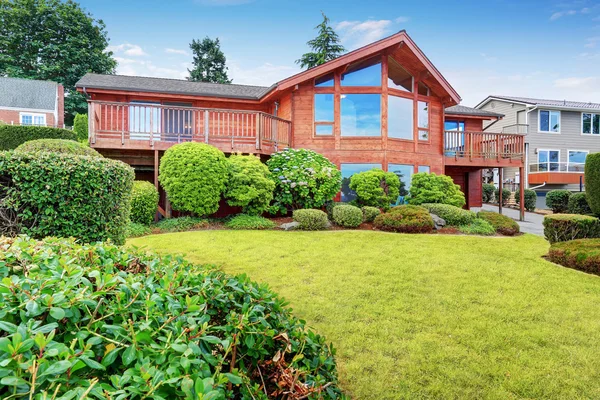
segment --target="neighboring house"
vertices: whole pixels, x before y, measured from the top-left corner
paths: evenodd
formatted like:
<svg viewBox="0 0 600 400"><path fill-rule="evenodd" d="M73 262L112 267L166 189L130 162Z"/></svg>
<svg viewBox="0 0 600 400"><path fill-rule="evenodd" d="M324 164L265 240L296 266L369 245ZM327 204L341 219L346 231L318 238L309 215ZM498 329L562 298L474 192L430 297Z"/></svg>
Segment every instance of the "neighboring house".
<svg viewBox="0 0 600 400"><path fill-rule="evenodd" d="M559 100L552 100L506 96L489 96L475 107L479 109L501 113L506 116L501 120L487 125L484 131L511 133L525 133L527 174L525 181L526 187L538 187L542 192L553 189L562 188L572 190L580 190L580 184L584 183L583 178L585 158L588 154L600 151L600 104ZM505 178L519 180L515 170L506 170Z"/></svg>
<svg viewBox="0 0 600 400"><path fill-rule="evenodd" d="M166 149L179 142L194 141L209 143L228 153L238 152L259 154L265 160L275 151L288 147L312 149L326 156L340 168L344 179L355 173L377 167L397 173L408 190L414 173L423 171L450 175L467 193L468 207L481 205L481 169L500 167L523 167L524 138L518 135L481 133L483 121L499 119L499 114L455 106L461 101L459 95L408 35L403 31L396 34L365 46L319 66L297 74L267 87L216 84L157 78L88 74L76 84L77 89L86 95L89 103L90 145L108 157L124 160L134 167L140 179L153 179L158 187L158 162ZM353 193L345 186L340 194L343 201L352 198Z"/></svg>
<svg viewBox="0 0 600 400"><path fill-rule="evenodd" d="M0 123L16 125L29 125L59 127L64 127L64 89L62 85L55 82L13 78L0 77Z"/></svg>

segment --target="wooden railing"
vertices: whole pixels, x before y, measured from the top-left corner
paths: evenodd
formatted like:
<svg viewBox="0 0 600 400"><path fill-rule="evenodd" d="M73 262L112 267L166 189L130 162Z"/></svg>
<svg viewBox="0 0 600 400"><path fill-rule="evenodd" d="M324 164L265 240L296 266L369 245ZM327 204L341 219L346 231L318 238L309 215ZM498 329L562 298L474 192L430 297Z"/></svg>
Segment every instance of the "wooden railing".
<svg viewBox="0 0 600 400"><path fill-rule="evenodd" d="M497 159L519 159L523 160L525 148L524 135L514 134L478 132L445 131L444 136L444 155L448 157L462 158Z"/></svg>
<svg viewBox="0 0 600 400"><path fill-rule="evenodd" d="M291 122L263 112L239 110L199 108L142 103L128 103L89 101L89 113L92 117L89 122L89 136L92 146L103 141L109 141L114 144L119 142L123 145L134 146L141 149L147 147L153 148L157 144L172 144L191 141L215 144L221 149L235 151L252 147L257 150L276 151L291 144Z"/></svg>

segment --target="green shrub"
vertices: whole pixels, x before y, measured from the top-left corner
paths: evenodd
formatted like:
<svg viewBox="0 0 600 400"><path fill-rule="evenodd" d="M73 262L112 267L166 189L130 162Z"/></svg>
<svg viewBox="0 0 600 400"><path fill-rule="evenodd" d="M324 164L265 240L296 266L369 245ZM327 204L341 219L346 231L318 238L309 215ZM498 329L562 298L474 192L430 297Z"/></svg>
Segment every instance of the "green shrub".
<svg viewBox="0 0 600 400"><path fill-rule="evenodd" d="M530 189L525 189L524 192L524 208L528 211L532 212L536 210L537 195L535 191ZM520 204L520 192L518 191L516 192L515 193L515 198L516 204Z"/></svg>
<svg viewBox="0 0 600 400"><path fill-rule="evenodd" d="M600 239L580 239L561 242L556 242L551 245L548 256L548 260L566 267L576 269L588 273L600 275Z"/></svg>
<svg viewBox="0 0 600 400"><path fill-rule="evenodd" d="M477 215L477 217L490 223L498 233L508 236L514 236L520 232L520 228L517 222L510 218L506 216L490 211L480 211Z"/></svg>
<svg viewBox="0 0 600 400"><path fill-rule="evenodd" d="M568 212L571 214L576 214L589 215L593 213L588 203L587 199L587 195L584 191L579 193L574 193L570 196L568 204Z"/></svg>
<svg viewBox="0 0 600 400"><path fill-rule="evenodd" d="M391 204L396 202L399 195L400 181L396 174L392 172L386 172L379 168L375 168L370 170L357 173L353 175L350 180L350 189L356 193L356 203L360 206L368 206L389 209Z"/></svg>
<svg viewBox="0 0 600 400"><path fill-rule="evenodd" d="M588 154L585 163L585 183L587 199L589 205L594 215L600 215L600 153Z"/></svg>
<svg viewBox="0 0 600 400"><path fill-rule="evenodd" d="M510 198L511 194L510 190L506 188L503 188L502 193L502 205L505 206L508 202ZM494 194L495 202L499 204L499 188L495 188Z"/></svg>
<svg viewBox="0 0 600 400"><path fill-rule="evenodd" d="M568 207L569 199L572 193L567 190L550 190L546 195L546 205L555 213L564 213L568 211Z"/></svg>
<svg viewBox="0 0 600 400"><path fill-rule="evenodd" d="M476 219L466 225L462 225L458 227L459 231L466 234L473 235L477 235L490 236L495 234L496 230L488 221L481 219Z"/></svg>
<svg viewBox="0 0 600 400"><path fill-rule="evenodd" d="M151 233L151 230L147 225L131 222L127 225L126 236L128 238L138 237L147 235Z"/></svg>
<svg viewBox="0 0 600 400"><path fill-rule="evenodd" d="M339 205L333 208L333 221L338 225L344 227L351 228L355 228L359 226L363 221L363 213L360 208L352 205L347 204L345 205Z"/></svg>
<svg viewBox="0 0 600 400"><path fill-rule="evenodd" d="M328 219L326 213L320 210L312 209L302 209L293 211L293 220L299 223L298 229L305 230L323 230L327 229L329 225Z"/></svg>
<svg viewBox="0 0 600 400"><path fill-rule="evenodd" d="M240 214L232 218L226 222L225 226L230 229L239 230L259 230L272 229L276 227L276 223L266 218L260 216Z"/></svg>
<svg viewBox="0 0 600 400"><path fill-rule="evenodd" d="M482 187L482 201L485 203L489 203L493 201L495 191L496 191L495 185L491 184L483 184Z"/></svg>
<svg viewBox="0 0 600 400"><path fill-rule="evenodd" d="M445 220L446 224L450 226L470 225L477 217L474 212L450 205L446 204L425 203L420 206L426 208L429 212L438 216Z"/></svg>
<svg viewBox="0 0 600 400"><path fill-rule="evenodd" d="M228 165L228 181L224 196L230 206L241 206L244 213L250 215L260 215L268 209L273 197L273 191L276 185L271 178L270 173L266 165L261 162L259 157L252 155L245 156L233 154L227 159Z"/></svg>
<svg viewBox="0 0 600 400"><path fill-rule="evenodd" d="M337 202L330 200L332 201L327 201L325 205L326 212L328 216L329 220L333 218L333 209L336 207L334 206L348 204L350 203L341 202Z"/></svg>
<svg viewBox="0 0 600 400"><path fill-rule="evenodd" d="M320 208L335 197L341 188L341 174L336 165L320 154L308 149L288 149L274 153L267 162L272 178L275 183L274 201L270 211L274 213L286 213L290 210L301 209Z"/></svg>
<svg viewBox="0 0 600 400"><path fill-rule="evenodd" d="M214 213L218 210L221 194L225 191L228 174L228 164L223 152L216 148L207 144L194 142L189 142L172 146L166 151L161 159L159 179L174 210L192 212L199 216L206 216Z"/></svg>
<svg viewBox="0 0 600 400"><path fill-rule="evenodd" d="M363 219L366 222L373 222L376 217L381 214L381 212L379 208L367 206L363 206L365 207L362 207Z"/></svg>
<svg viewBox="0 0 600 400"><path fill-rule="evenodd" d="M205 228L209 225L207 220L200 218L186 216L186 217L173 218L163 219L154 225L156 233L180 232Z"/></svg>
<svg viewBox="0 0 600 400"><path fill-rule="evenodd" d="M553 214L545 217L543 221L545 238L551 243L567 241L576 239L595 238L600 237L600 221L597 217L575 214Z"/></svg>
<svg viewBox="0 0 600 400"><path fill-rule="evenodd" d="M210 266L199 266L171 256L162 256L108 244L80 245L72 241L52 238L40 243L20 236L15 239L0 239L0 293L0 358L2 365L0 398L111 399L266 399L265 391L277 399L300 387L312 398L335 399L343 396L337 385L334 349L292 314L285 301L272 292L267 285L254 283L245 276L232 277ZM288 382L278 379L280 369L294 375Z"/></svg>
<svg viewBox="0 0 600 400"><path fill-rule="evenodd" d="M412 176L412 182L410 190L410 196L409 203L413 205L418 205L426 203L434 203L449 204L458 207L463 207L466 203L464 194L460 190L460 186L456 185L450 177L445 175L437 175L433 173L417 173Z"/></svg>
<svg viewBox="0 0 600 400"><path fill-rule="evenodd" d="M10 222L4 220L0 227L0 234L24 233L37 238L49 236L67 237L72 236L84 242L102 241L110 239L119 244L124 243L127 225L129 221L131 190L134 177L133 169L122 162L103 158L88 157L50 153L32 153L0 152L0 215L9 216Z"/></svg>
<svg viewBox="0 0 600 400"><path fill-rule="evenodd" d="M434 222L427 209L418 206L410 205L395 206L388 212L377 216L374 221L374 226L381 230L408 233L428 233L434 230Z"/></svg>
<svg viewBox="0 0 600 400"><path fill-rule="evenodd" d="M15 150L17 152L27 152L36 153L45 152L78 155L96 157L102 157L102 155L95 150L84 144L75 141L62 139L39 139L28 141L18 146Z"/></svg>
<svg viewBox="0 0 600 400"><path fill-rule="evenodd" d="M76 134L72 131L64 129L47 127L31 126L4 125L0 124L0 151L16 149L21 144L31 140L44 139L56 139L77 140Z"/></svg>
<svg viewBox="0 0 600 400"><path fill-rule="evenodd" d="M158 209L159 193L155 186L149 182L145 181L134 181L133 184L131 202L131 211L130 218L132 222L140 224L149 225L153 222Z"/></svg>
<svg viewBox="0 0 600 400"><path fill-rule="evenodd" d="M79 113L75 115L73 125L73 131L76 135L78 141L83 142L88 142L88 114L79 114Z"/></svg>

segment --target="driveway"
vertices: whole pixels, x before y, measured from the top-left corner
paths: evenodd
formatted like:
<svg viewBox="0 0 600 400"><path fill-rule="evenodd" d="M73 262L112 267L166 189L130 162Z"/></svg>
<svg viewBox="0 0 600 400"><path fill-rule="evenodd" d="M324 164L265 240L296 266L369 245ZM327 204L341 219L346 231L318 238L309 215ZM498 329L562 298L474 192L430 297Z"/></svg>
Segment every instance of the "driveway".
<svg viewBox="0 0 600 400"><path fill-rule="evenodd" d="M528 233L540 236L544 236L543 231L543 222L544 216L539 214L529 212L525 212L525 221L519 221L519 210L504 207L502 210L502 214L507 216L517 221L519 225L522 232ZM480 210L498 212L498 207L493 205L484 204L482 208L471 208L471 210L476 212Z"/></svg>

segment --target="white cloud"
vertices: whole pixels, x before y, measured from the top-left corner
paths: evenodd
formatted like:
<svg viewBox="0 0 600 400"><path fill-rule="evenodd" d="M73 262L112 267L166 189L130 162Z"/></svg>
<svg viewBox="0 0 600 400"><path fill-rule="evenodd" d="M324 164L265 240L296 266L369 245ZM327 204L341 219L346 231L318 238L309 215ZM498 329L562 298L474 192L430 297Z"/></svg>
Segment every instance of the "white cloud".
<svg viewBox="0 0 600 400"><path fill-rule="evenodd" d="M107 50L115 53L116 54L123 54L129 56L145 56L147 55L140 46L128 43L124 43L119 45L113 46L107 46Z"/></svg>
<svg viewBox="0 0 600 400"><path fill-rule="evenodd" d="M187 69L191 65L187 63L182 63L176 66L171 66L165 67L156 65L151 61L135 59L131 59L119 57L115 57L118 64L116 73L121 75L140 76L157 77L177 79L185 79L188 75Z"/></svg>
<svg viewBox="0 0 600 400"><path fill-rule="evenodd" d="M409 21L410 19L409 17L403 16L399 16L401 17L397 17L395 20L396 23L405 23Z"/></svg>
<svg viewBox="0 0 600 400"><path fill-rule="evenodd" d="M566 78L556 79L554 82L554 86L557 88L574 89L581 91L588 92L600 91L600 77L568 77Z"/></svg>
<svg viewBox="0 0 600 400"><path fill-rule="evenodd" d="M390 34L391 32L391 28L393 24L391 20L368 20L364 21L342 21L335 26L335 29L340 35L342 43L350 50L360 47L380 39Z"/></svg>
<svg viewBox="0 0 600 400"><path fill-rule="evenodd" d="M185 50L169 48L166 48L165 51L166 53L173 54L188 55L189 53Z"/></svg>
<svg viewBox="0 0 600 400"><path fill-rule="evenodd" d="M275 65L270 63L266 63L252 68L244 68L237 62L233 60L228 63L228 76L232 79L234 84L243 84L261 86L270 86L277 82L293 75L301 71L298 67L286 65Z"/></svg>
<svg viewBox="0 0 600 400"><path fill-rule="evenodd" d="M564 16L571 16L577 14L577 11L573 10L570 10L566 11L562 11L553 13L550 18L550 21L554 21L559 19Z"/></svg>
<svg viewBox="0 0 600 400"><path fill-rule="evenodd" d="M595 36L597 37L591 37L586 39L586 43L584 46L584 47L589 48L594 48L600 41L600 36Z"/></svg>
<svg viewBox="0 0 600 400"><path fill-rule="evenodd" d="M590 13L591 9L586 7L580 10L581 14L586 14Z"/></svg>

